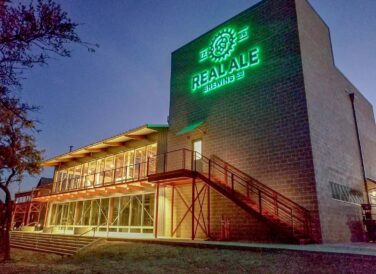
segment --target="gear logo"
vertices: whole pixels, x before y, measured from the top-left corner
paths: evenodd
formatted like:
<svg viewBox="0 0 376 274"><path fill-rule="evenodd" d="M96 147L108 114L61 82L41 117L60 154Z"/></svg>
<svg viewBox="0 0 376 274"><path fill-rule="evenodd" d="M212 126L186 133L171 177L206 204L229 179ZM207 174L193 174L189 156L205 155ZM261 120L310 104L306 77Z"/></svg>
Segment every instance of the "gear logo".
<svg viewBox="0 0 376 274"><path fill-rule="evenodd" d="M209 47L209 56L210 60L216 63L219 63L225 60L229 57L231 56L235 49L237 41L237 35L236 31L230 28L226 28L217 33L212 40Z"/></svg>

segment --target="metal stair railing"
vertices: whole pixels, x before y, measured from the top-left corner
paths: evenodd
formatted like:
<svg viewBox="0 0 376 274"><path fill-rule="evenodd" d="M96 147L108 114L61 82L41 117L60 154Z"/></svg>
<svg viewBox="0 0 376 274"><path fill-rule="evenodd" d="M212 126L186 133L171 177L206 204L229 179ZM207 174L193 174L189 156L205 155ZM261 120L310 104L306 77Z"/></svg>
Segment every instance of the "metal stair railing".
<svg viewBox="0 0 376 274"><path fill-rule="evenodd" d="M210 159L197 152L186 149L180 149L158 155L147 159L147 166L151 164L155 167L151 173L149 168L147 168L149 176L166 174L184 170L200 174L221 187L231 196L241 200L254 210L268 219L278 224L289 226L293 234L302 234L309 237L311 235L310 220L310 216L308 210L250 176L236 168L232 165L215 156Z"/></svg>
<svg viewBox="0 0 376 274"><path fill-rule="evenodd" d="M96 226L91 228L91 229L84 232L77 236L75 236L75 243L76 247L79 247L80 246L78 242L82 237L90 232L93 232L92 238L94 239L95 237L95 233L99 227L103 226L106 224L101 224Z"/></svg>
<svg viewBox="0 0 376 274"><path fill-rule="evenodd" d="M278 217L281 221L288 222L292 227L294 233L296 228L304 233L306 235L310 235L310 215L308 210L269 187L263 184L257 180L216 156L214 155L211 159L211 163L221 167L223 171L229 173L242 185L246 184L246 196L249 198L250 193L258 192L259 203L260 211L261 213L263 205L273 216Z"/></svg>

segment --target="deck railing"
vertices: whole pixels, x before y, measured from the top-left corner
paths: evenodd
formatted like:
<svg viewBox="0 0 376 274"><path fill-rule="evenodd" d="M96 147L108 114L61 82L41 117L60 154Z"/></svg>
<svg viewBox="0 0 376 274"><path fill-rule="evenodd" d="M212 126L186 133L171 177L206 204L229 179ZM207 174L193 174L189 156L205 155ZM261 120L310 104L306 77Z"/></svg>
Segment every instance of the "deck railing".
<svg viewBox="0 0 376 274"><path fill-rule="evenodd" d="M52 194L64 193L81 190L97 188L106 186L110 186L118 184L130 183L147 179L147 168L153 169L152 165L148 165L147 162L143 162L133 165L125 166L108 170L106 170L87 175L74 178L67 178L60 181L54 182L52 189L33 189L33 198L51 195Z"/></svg>

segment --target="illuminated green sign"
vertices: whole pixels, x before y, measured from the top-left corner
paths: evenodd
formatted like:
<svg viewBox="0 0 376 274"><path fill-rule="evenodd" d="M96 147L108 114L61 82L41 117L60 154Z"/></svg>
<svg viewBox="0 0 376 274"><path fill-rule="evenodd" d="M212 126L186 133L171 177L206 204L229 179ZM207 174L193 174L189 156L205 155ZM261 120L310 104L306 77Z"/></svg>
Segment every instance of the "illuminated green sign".
<svg viewBox="0 0 376 274"><path fill-rule="evenodd" d="M210 61L215 64L212 67L205 69L198 73L195 73L191 78L191 86L192 92L202 91L203 93L207 93L211 91L235 82L245 77L245 71L250 68L260 64L260 48L255 46L248 49L233 56L236 51L239 44L244 42L249 39L249 27L246 27L238 31L233 28L227 27L215 33L209 44L208 48L203 49L199 53L199 63Z"/></svg>

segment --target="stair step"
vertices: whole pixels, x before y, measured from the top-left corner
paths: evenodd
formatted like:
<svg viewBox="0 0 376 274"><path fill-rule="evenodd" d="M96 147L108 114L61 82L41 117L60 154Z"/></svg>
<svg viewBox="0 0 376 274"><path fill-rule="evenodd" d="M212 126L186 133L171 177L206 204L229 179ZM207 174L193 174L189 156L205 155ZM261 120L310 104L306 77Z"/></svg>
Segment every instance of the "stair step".
<svg viewBox="0 0 376 274"><path fill-rule="evenodd" d="M85 242L91 242L93 239L93 237L82 237L71 235L70 236L66 235L51 234L33 233L22 233L16 232L18 233L10 233L10 236L13 237L33 238L46 238L50 239L53 238L54 240L69 241L71 240Z"/></svg>
<svg viewBox="0 0 376 274"><path fill-rule="evenodd" d="M14 243L10 243L11 246L15 246L27 248L33 248L40 249L48 251L54 251L66 253L74 254L79 250L77 249L71 249L60 247L45 245L37 245L29 243L16 242Z"/></svg>
<svg viewBox="0 0 376 274"><path fill-rule="evenodd" d="M11 239L11 242L16 242L33 243L37 243L41 245L49 245L60 246L76 248L82 247L88 245L86 244L65 243L57 243L53 241L32 240L26 239Z"/></svg>
<svg viewBox="0 0 376 274"><path fill-rule="evenodd" d="M91 243L86 243L64 242L50 241L39 239L19 239L11 238L10 241L17 241L34 242L39 242L45 244L63 245L68 246L85 246Z"/></svg>
<svg viewBox="0 0 376 274"><path fill-rule="evenodd" d="M61 237L77 237L85 239L89 237L84 236L80 236L72 234L63 234L53 233L35 232L25 232L15 231L11 231L10 234L17 234L32 235L49 236L54 235L52 236Z"/></svg>
<svg viewBox="0 0 376 274"><path fill-rule="evenodd" d="M9 242L13 243L17 243L34 244L50 246L63 247L70 248L74 248L72 249L78 248L86 245L81 245L63 244L57 244L53 242L47 242L37 241L25 240L13 239Z"/></svg>
<svg viewBox="0 0 376 274"><path fill-rule="evenodd" d="M67 239L63 239L52 237L53 238L42 237L38 237L20 236L11 236L10 239L24 239L35 240L37 239L41 241L52 241L56 243L79 243L86 244L91 243L94 239L87 240L73 239L75 238Z"/></svg>
<svg viewBox="0 0 376 274"><path fill-rule="evenodd" d="M11 247L26 249L35 251L52 253L62 255L72 255L76 254L79 250L87 246L95 241L96 239L92 237L80 237L72 235L46 234L48 233L38 233L16 232L14 231L10 233L10 243Z"/></svg>
<svg viewBox="0 0 376 274"><path fill-rule="evenodd" d="M71 256L76 254L76 252L67 252L60 250L56 250L40 248L36 248L31 246L20 245L14 244L10 244L11 247L14 248L24 249L34 251L42 252L51 253L64 256Z"/></svg>
<svg viewBox="0 0 376 274"><path fill-rule="evenodd" d="M45 250L47 253L47 251L54 252L60 252L70 254L75 254L81 249L69 249L65 248L48 246L40 245L27 244L23 243L20 243L16 242L18 243L13 243L9 246L14 246L28 248L35 248Z"/></svg>

